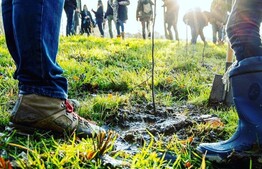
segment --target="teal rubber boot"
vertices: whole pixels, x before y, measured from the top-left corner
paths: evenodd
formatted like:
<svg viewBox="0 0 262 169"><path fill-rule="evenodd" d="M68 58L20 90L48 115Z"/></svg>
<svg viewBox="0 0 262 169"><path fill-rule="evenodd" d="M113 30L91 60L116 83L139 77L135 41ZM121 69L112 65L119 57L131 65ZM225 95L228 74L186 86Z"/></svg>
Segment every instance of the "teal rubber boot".
<svg viewBox="0 0 262 169"><path fill-rule="evenodd" d="M215 161L219 163L225 162L235 156L237 157L253 155L257 153L261 153L260 149L262 146L262 55L257 57L252 57L242 60L236 65L231 69L229 76L232 88L233 96L234 103L238 114L239 119L238 126L235 132L232 137L225 141L214 143L203 143L198 146L197 149L200 153L205 154L206 152L206 158L211 161Z"/></svg>

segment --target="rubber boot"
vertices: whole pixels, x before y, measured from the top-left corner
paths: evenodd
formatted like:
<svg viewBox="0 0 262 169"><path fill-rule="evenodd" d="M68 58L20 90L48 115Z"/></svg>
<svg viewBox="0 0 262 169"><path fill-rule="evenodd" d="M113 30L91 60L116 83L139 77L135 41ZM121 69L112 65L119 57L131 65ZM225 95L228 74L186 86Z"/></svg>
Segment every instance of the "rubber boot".
<svg viewBox="0 0 262 169"><path fill-rule="evenodd" d="M231 138L225 141L214 143L203 143L198 146L197 149L200 153L205 154L206 152L206 158L211 161L215 161L219 163L226 162L230 159L237 157L247 157L251 155L253 156L257 153L261 153L260 148L262 145L262 55L257 57L251 57L238 62L238 64L231 69L229 76L232 88L233 95L233 99L235 104L239 119L238 126L236 131Z"/></svg>

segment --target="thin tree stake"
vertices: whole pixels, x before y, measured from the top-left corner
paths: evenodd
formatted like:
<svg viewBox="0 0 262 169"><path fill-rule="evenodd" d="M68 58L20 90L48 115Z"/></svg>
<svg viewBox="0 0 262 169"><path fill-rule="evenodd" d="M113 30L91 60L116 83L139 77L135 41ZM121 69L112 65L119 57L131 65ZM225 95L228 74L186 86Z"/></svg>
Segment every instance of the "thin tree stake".
<svg viewBox="0 0 262 169"><path fill-rule="evenodd" d="M156 113L155 97L154 79L154 71L155 63L154 52L155 40L154 42L155 33L154 29L155 27L156 11L156 0L154 0L154 14L153 18L152 33L152 71L151 69L152 73L152 100L154 113Z"/></svg>

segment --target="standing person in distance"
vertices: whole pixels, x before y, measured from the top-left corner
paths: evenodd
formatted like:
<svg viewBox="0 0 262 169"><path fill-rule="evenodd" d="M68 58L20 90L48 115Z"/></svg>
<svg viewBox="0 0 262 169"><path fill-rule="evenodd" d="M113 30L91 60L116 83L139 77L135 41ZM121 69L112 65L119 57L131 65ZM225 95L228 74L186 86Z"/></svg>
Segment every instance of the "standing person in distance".
<svg viewBox="0 0 262 169"><path fill-rule="evenodd" d="M129 0L113 0L113 5L112 5L114 12L114 18L116 22L117 37L120 38L121 36L123 40L125 37L125 29L124 25L128 18L128 10L127 6L131 3L130 2Z"/></svg>
<svg viewBox="0 0 262 169"><path fill-rule="evenodd" d="M179 35L177 25L178 20L179 8L180 8L178 3L177 0L163 0L164 4L163 6L164 6L166 10L164 14L164 21L167 26L167 32L168 32L167 36L168 39L173 40L174 38L173 39L172 26L175 33L175 38L178 42L179 40Z"/></svg>
<svg viewBox="0 0 262 169"><path fill-rule="evenodd" d="M151 7L155 4L150 0L138 0L138 2L136 12L136 20L141 22L142 28L142 35L143 39L146 39L146 32L148 38L151 38L151 25L153 18L153 7Z"/></svg>
<svg viewBox="0 0 262 169"><path fill-rule="evenodd" d="M88 37L91 33L91 28L93 24L94 26L94 22L91 14L87 7L86 3L83 7L83 10L81 12L81 34L82 34L86 33Z"/></svg>
<svg viewBox="0 0 262 169"><path fill-rule="evenodd" d="M101 38L102 37L104 37L104 28L103 30L104 17L103 4L101 0L98 0L97 9L97 11L94 11L92 8L92 11L95 15L96 23L98 26Z"/></svg>
<svg viewBox="0 0 262 169"><path fill-rule="evenodd" d="M107 10L106 10L104 18L107 20L108 24L110 38L114 38L113 37L112 22L114 22L114 18L113 14L114 16L112 5L113 1L112 3L113 0L108 0L107 3Z"/></svg>
<svg viewBox="0 0 262 169"><path fill-rule="evenodd" d="M224 40L225 34L225 25L227 21L228 17L227 11L228 12L226 0L213 0L211 4L210 11L211 16L210 18L210 22L212 26L212 33L213 43L216 44L223 44L225 39Z"/></svg>
<svg viewBox="0 0 262 169"><path fill-rule="evenodd" d="M204 44L207 44L203 31L205 26L206 27L207 26L209 21L210 13L206 11L201 11L201 9L199 8L194 8L185 13L184 17L183 18L184 23L190 26L191 32L191 44L196 44L198 36L200 36L200 37Z"/></svg>

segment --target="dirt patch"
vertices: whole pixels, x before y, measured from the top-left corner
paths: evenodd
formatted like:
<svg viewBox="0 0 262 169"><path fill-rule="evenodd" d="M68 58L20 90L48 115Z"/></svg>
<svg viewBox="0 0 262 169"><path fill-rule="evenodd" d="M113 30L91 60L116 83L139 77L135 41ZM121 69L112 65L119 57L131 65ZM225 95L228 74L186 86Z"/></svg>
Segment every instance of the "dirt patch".
<svg viewBox="0 0 262 169"><path fill-rule="evenodd" d="M113 128L120 136L115 145L115 149L125 151L134 154L139 151L139 147L143 145L145 141L148 142L152 139L152 135L157 138L160 135L165 136L161 138L166 140L163 141L169 141L171 137L176 134L180 140L185 140L192 136L195 136L192 142L192 146L195 147L201 142L216 142L220 140L225 140L225 131L223 131L223 125L224 125L218 117L214 115L205 114L205 111L201 110L201 108L189 104L185 104L182 106L167 107L163 106L157 106L156 111L154 113L152 104L138 104L140 105L135 105L130 109L124 109L126 108L119 109L119 113L117 117L115 116L109 117L106 122L111 126L115 126ZM250 165L250 157L240 157L234 160L233 158L230 162L223 164L218 164L214 163L212 167L222 169L237 168ZM202 123L208 125L214 125L210 130L199 133L198 129L194 128L196 125ZM262 168L260 162L262 158L260 156L253 157L253 168ZM173 154L167 154L167 158L175 161L177 155Z"/></svg>

